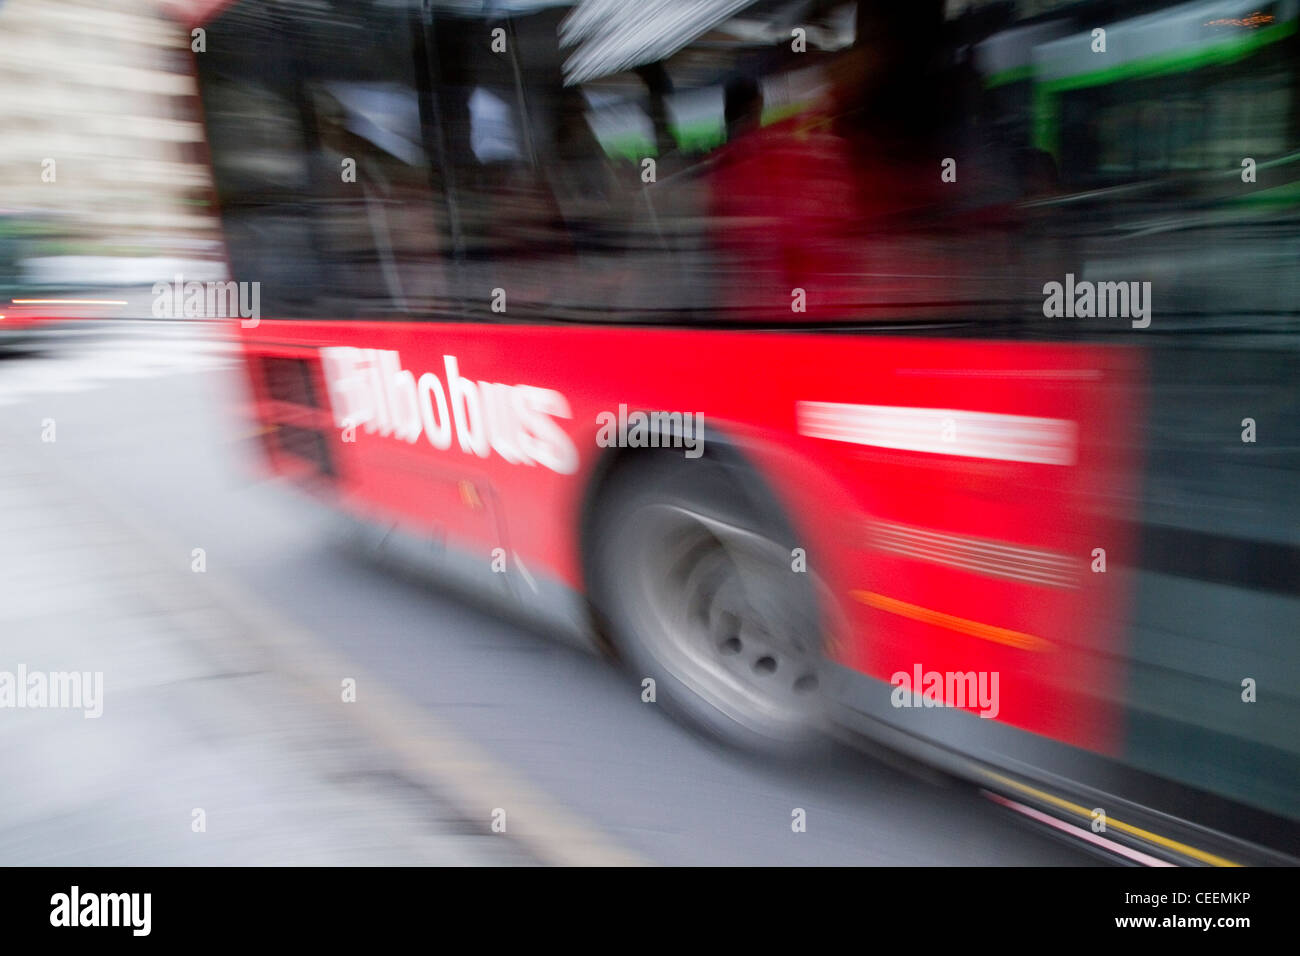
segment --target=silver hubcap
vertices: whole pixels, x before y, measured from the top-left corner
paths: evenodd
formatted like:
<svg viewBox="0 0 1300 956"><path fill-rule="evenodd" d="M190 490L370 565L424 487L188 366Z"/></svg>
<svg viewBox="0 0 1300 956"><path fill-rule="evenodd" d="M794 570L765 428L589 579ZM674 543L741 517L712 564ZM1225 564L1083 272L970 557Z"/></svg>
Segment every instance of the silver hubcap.
<svg viewBox="0 0 1300 956"><path fill-rule="evenodd" d="M815 626L790 602L790 552L766 537L677 505L653 504L632 515L634 539L642 545L636 557L637 581L650 620L643 622L650 652L666 670L724 713L754 729L773 736L805 727L815 702L817 653Z"/></svg>

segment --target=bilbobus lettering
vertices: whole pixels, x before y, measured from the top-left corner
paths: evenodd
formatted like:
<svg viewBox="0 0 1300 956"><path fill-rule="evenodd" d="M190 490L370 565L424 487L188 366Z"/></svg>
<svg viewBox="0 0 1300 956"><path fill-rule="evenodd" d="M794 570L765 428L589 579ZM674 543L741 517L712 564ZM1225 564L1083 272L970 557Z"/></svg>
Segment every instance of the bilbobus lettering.
<svg viewBox="0 0 1300 956"><path fill-rule="evenodd" d="M463 376L456 356L443 355L446 386L433 371L418 375L402 367L398 351L334 347L321 349L322 365L337 428L364 426L365 432L415 443L422 433L432 446L442 451L451 448L454 438L462 452L486 458L494 452L510 464L540 465L563 475L577 471L579 453L570 438L554 419L573 417L569 403L559 391L534 386L475 381Z"/></svg>

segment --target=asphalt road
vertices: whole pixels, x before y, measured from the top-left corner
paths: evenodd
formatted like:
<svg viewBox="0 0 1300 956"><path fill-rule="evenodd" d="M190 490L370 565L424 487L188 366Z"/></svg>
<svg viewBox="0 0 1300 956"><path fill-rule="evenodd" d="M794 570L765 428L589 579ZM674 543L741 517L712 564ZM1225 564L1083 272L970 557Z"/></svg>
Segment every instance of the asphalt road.
<svg viewBox="0 0 1300 956"><path fill-rule="evenodd" d="M54 343L48 352L0 358L0 437L5 442L38 442L43 421L57 422L57 440L40 452L90 488L101 502L176 549L177 560L188 562L192 548L204 548L209 571L305 632L324 649L374 675L411 705L437 719L588 826L632 854L660 864L1086 865L1094 858L1025 824L968 788L940 784L839 746L803 764L775 764L728 751L690 734L639 700L639 687L591 654L500 619L340 545L335 522L287 485L262 478L253 460L253 427L238 416L243 384L233 359L197 325L143 322L115 325L101 336ZM792 809L806 810L807 832L791 832Z"/></svg>

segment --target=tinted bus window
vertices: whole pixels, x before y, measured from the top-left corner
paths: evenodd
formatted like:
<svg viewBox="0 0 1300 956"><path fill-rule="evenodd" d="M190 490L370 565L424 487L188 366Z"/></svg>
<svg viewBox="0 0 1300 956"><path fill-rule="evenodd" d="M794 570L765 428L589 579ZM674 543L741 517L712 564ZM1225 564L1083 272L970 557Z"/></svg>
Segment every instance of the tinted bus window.
<svg viewBox="0 0 1300 956"><path fill-rule="evenodd" d="M625 321L703 313L711 305L702 291L703 270L688 271L701 248L689 238L705 211L697 184L687 176L674 180L671 188L657 189L656 184L682 164L669 155L654 155L653 124L649 152L635 134L653 106L647 82L635 74L609 78L592 89L565 84L559 35L567 7L495 20L434 13L429 22L440 132L448 181L454 184L456 212L447 238L455 247L455 278L468 313L507 319ZM665 167L643 177L645 157ZM666 135L659 136L666 153L677 150Z"/></svg>
<svg viewBox="0 0 1300 956"><path fill-rule="evenodd" d="M262 282L262 307L270 314L283 316L327 314L338 318L420 314L448 306L433 174L423 141L420 95L415 74L418 48L405 2L236 3L208 28L208 51L197 56L215 178L235 279Z"/></svg>

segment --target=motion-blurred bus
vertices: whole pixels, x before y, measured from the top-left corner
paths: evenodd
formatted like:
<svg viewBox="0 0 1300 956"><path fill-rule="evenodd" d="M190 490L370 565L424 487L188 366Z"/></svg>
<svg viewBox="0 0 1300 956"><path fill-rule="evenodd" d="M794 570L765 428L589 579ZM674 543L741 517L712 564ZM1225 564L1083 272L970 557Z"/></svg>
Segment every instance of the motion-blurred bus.
<svg viewBox="0 0 1300 956"><path fill-rule="evenodd" d="M1106 3L545 2L541 0L210 0L178 9L190 32L232 282L259 284L260 314L240 322L252 404L273 473L294 479L450 578L523 608L559 632L582 635L625 667L629 692L733 743L788 753L834 732L871 740L961 778L1027 819L1127 863L1223 865L1289 861L1300 855L1300 599L1300 337L1296 2Z"/></svg>

